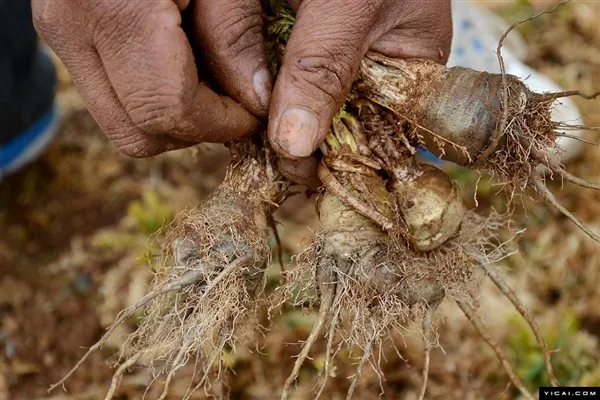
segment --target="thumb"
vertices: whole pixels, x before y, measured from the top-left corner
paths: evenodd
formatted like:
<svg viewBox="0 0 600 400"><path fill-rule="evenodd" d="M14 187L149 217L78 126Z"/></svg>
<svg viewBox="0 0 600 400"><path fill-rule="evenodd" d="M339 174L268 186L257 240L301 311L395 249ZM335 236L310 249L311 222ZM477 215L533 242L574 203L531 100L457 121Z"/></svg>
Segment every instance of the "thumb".
<svg viewBox="0 0 600 400"><path fill-rule="evenodd" d="M296 158L309 156L324 139L332 119L347 97L363 56L368 48L370 39L374 33L373 28L379 16L377 12L365 12L365 1L323 0L302 2L298 10L296 21L287 45L286 50L273 92L270 111L269 138L271 143L278 152L285 157Z"/></svg>

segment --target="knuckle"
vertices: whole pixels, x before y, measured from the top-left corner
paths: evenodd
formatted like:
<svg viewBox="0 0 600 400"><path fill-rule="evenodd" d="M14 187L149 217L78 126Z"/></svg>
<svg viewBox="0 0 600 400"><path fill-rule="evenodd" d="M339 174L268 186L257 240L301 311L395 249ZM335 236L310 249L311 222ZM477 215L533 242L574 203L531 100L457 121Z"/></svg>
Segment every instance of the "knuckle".
<svg viewBox="0 0 600 400"><path fill-rule="evenodd" d="M165 21L173 21L172 15L176 15L176 19L181 17L177 7L172 1L125 1L100 0L89 3L86 13L93 22L92 39L96 47L104 43L111 45L116 44L130 47L132 42L139 42L150 36L153 31L161 28Z"/></svg>
<svg viewBox="0 0 600 400"><path fill-rule="evenodd" d="M104 120L99 120L100 125L106 135L117 150L123 155L134 158L145 158L160 153L159 148L156 144L158 138L141 131L124 121L121 123L115 122L111 123Z"/></svg>
<svg viewBox="0 0 600 400"><path fill-rule="evenodd" d="M140 8L129 5L125 2L100 1L90 10L90 14L94 15L96 23L92 38L96 46L104 42L113 39L117 39L116 42L125 41L130 40L127 36L131 35L131 30L136 24L136 18L140 13Z"/></svg>
<svg viewBox="0 0 600 400"><path fill-rule="evenodd" d="M161 153L160 149L152 141L147 138L137 137L137 138L119 142L114 142L115 145L119 152L125 156L138 159L150 157Z"/></svg>
<svg viewBox="0 0 600 400"><path fill-rule="evenodd" d="M248 50L262 45L262 23L260 15L244 12L232 12L230 17L225 19L222 23L215 27L214 34L221 45L224 57L234 57L244 53Z"/></svg>
<svg viewBox="0 0 600 400"><path fill-rule="evenodd" d="M349 91L353 74L352 61L342 55L330 53L323 55L312 55L296 58L290 71L292 83L313 95L324 97L337 103L344 94Z"/></svg>
<svg viewBox="0 0 600 400"><path fill-rule="evenodd" d="M144 88L136 91L127 96L124 100L125 108L132 121L137 127L150 134L164 134L176 129L185 116L185 108L184 91L170 86L164 85L156 89L148 89Z"/></svg>
<svg viewBox="0 0 600 400"><path fill-rule="evenodd" d="M64 0L60 1L50 0L37 0L32 2L32 20L41 37L46 40L52 45L53 42L61 42L79 40L83 40L87 42L95 42L99 38L105 38L108 33L120 31L120 27L130 27L135 22L138 15L146 11L147 7L136 6L135 2L122 2L106 0L87 1L83 0Z"/></svg>

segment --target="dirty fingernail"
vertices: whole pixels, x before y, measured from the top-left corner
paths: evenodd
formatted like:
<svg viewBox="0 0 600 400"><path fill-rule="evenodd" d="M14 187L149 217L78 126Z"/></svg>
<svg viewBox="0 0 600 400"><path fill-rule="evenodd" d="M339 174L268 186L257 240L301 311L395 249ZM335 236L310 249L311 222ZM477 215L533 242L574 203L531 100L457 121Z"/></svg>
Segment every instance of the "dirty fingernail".
<svg viewBox="0 0 600 400"><path fill-rule="evenodd" d="M265 67L258 70L254 75L253 80L254 90L257 97L260 103L263 108L265 113L269 112L268 111L272 89L273 88L271 75L268 69Z"/></svg>
<svg viewBox="0 0 600 400"><path fill-rule="evenodd" d="M312 153L318 145L318 132L319 126L317 117L311 111L300 108L293 108L284 112L279 122L277 130L277 143L282 150L293 157L306 157L312 154Z"/></svg>

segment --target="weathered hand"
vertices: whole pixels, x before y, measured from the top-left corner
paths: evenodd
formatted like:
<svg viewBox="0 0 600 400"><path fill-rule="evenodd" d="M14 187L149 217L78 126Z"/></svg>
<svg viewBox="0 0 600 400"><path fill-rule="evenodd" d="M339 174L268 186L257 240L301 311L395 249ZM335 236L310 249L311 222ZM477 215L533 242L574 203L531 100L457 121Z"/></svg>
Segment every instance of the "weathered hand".
<svg viewBox="0 0 600 400"><path fill-rule="evenodd" d="M442 62L447 59L451 38L450 0L387 0L290 0L297 13L297 21L286 50L286 55L269 105L272 83L266 67L260 0L131 0L127 2L71 0L32 0L35 23L41 35L65 63L91 112L101 127L120 150L131 156L144 157L203 141L224 142L256 130L260 122L246 110L259 117L270 116L269 133L271 143L280 154L289 159L301 159L311 154L324 138L332 117L346 98L363 55L369 48L389 56L405 58L427 58ZM299 181L314 180L314 160L281 164L291 177ZM198 79L213 77L230 97L220 96ZM206 58L205 62L195 61L189 36L195 38L200 46L196 54ZM183 10L191 15L190 29L184 33L181 14Z"/></svg>
<svg viewBox="0 0 600 400"><path fill-rule="evenodd" d="M274 88L269 115L269 137L272 144L281 155L290 159L297 159L309 156L323 140L334 115L339 109L348 95L362 58L369 49L391 57L429 59L445 64L449 54L452 35L452 26L450 0L290 0L292 7L297 11L296 22L287 45L283 63ZM282 166L294 180L303 181L314 176L310 171L316 162L300 160L294 162L285 161Z"/></svg>
<svg viewBox="0 0 600 400"><path fill-rule="evenodd" d="M144 157L203 141L224 142L259 129L259 121L255 116L266 117L272 85L265 58L262 34L261 6L258 0L165 0L129 0L125 1L103 0L32 0L34 22L41 36L64 62L91 113L105 133L123 153L136 157ZM213 76L230 97L218 95L201 81ZM206 57L205 63L195 60L189 36L198 42L197 54ZM190 17L190 26L186 33L182 27L182 11ZM205 65L211 65L210 72Z"/></svg>

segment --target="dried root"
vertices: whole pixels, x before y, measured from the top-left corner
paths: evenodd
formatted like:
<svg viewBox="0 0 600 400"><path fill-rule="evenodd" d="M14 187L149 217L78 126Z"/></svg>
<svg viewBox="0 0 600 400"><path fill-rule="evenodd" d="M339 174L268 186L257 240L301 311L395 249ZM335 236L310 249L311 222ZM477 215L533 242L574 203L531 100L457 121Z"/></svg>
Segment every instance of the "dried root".
<svg viewBox="0 0 600 400"><path fill-rule="evenodd" d="M379 336L375 333L369 335L369 338L364 345L362 358L361 357L351 384L347 392L346 400L350 400L352 397L355 390L358 385L360 377L363 371L365 365L371 356L375 339Z"/></svg>
<svg viewBox="0 0 600 400"><path fill-rule="evenodd" d="M525 387L521 380L516 375L505 354L499 345L491 336L476 313L468 303L460 301L456 301L461 309L484 340L492 349L496 354L510 380L513 384L521 393L526 399L534 400L535 398Z"/></svg>
<svg viewBox="0 0 600 400"><path fill-rule="evenodd" d="M376 221L371 220L353 207L356 203L337 196L337 192L326 191L319 202L319 213L323 230L311 247L297 257L297 266L286 274L287 285L279 289L278 294L294 304L317 303L320 295L321 303L318 319L286 383L283 399L289 396L290 386L296 379L302 363L306 358L311 345L326 324L328 333L325 367L319 382L316 399L322 394L329 376L329 365L336 352L332 352L335 337L339 337L340 344L350 349L359 348L362 354L347 394L349 399L357 387L362 370L368 363L378 370L378 360L369 361L374 349L394 330L404 330L414 321L422 320L426 342L426 360L433 345L432 332L432 317L437 306L446 296L472 304L484 275L478 265L482 262L490 263L506 256L502 250L494 250L489 247L490 241L496 238L496 230L503 225L499 219L488 219L467 213L456 236L437 249L427 252L416 252L406 240L403 245L384 231ZM371 203L366 193L378 193L378 188L384 190L381 178L370 177L362 180L371 190L359 193L346 182L345 192L351 193L363 204ZM391 208L380 207L381 216L391 212ZM291 293L299 293L298 297L290 298ZM339 177L344 181L344 174Z"/></svg>
<svg viewBox="0 0 600 400"><path fill-rule="evenodd" d="M144 312L136 331L130 336L122 348L118 367L106 400L112 398L126 369L138 364L151 369L155 379L164 373L166 379L160 400L166 398L170 384L176 372L194 356L196 364L210 362L206 368L206 376L215 360L219 360L225 346L232 347L252 335L256 326L255 315L264 285L264 272L270 261L270 249L268 243L270 214L274 206L285 199L289 185L273 168L275 161L259 139L244 140L231 145L233 161L223 182L201 206L181 216L180 221L171 226L164 240L162 253L159 259L149 293L132 307L122 312L100 341L92 346L71 372L49 390L62 384L92 352L100 348L116 327L140 310Z"/></svg>
<svg viewBox="0 0 600 400"><path fill-rule="evenodd" d="M529 313L523 304L514 292L508 285L495 269L482 262L482 266L486 272L487 276L491 279L498 288L513 305L520 315L524 318L531 329L542 351L547 375L552 386L558 386L559 383L555 376L551 362L551 355L543 337L540 329L536 321Z"/></svg>
<svg viewBox="0 0 600 400"><path fill-rule="evenodd" d="M159 264L152 286L158 287L177 276L190 270L202 272L202 276L196 285L156 299L145 307L145 315L137 330L124 345L123 356L143 350L141 362L160 372L176 369L187 363L187 355L194 354L196 349L203 349L203 355L212 354L212 350L219 347L222 327L227 326L231 332L243 333L239 328L252 313L253 303L262 290L263 272L270 255L264 233L257 229L249 214L242 209L234 211L233 203L224 196L219 195L208 201L206 206L189 214L180 225L171 230L167 239L172 245ZM181 353L186 345L190 348Z"/></svg>
<svg viewBox="0 0 600 400"><path fill-rule="evenodd" d="M430 357L434 338L433 337L432 321L434 313L439 305L439 301L438 303L430 304L424 317L422 325L424 341L424 365L422 373L422 382L419 394L419 400L423 400L426 394L430 365Z"/></svg>
<svg viewBox="0 0 600 400"><path fill-rule="evenodd" d="M131 357L120 365L115 372L112 379L111 384L107 393L104 400L109 400L113 398L117 389L120 385L124 374L128 368L130 368L135 365L135 364L141 355L141 352Z"/></svg>
<svg viewBox="0 0 600 400"><path fill-rule="evenodd" d="M300 372L300 370L319 334L329 316L335 292L335 285L325 285L322 289L321 301L318 318L309 336L304 344L300 353L297 358L292 371L286 380L283 387L281 399L283 400L288 399L291 386L297 378Z"/></svg>

